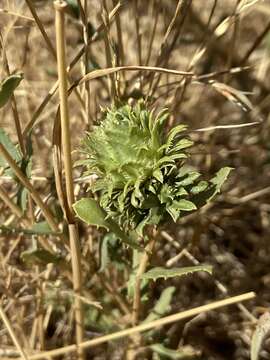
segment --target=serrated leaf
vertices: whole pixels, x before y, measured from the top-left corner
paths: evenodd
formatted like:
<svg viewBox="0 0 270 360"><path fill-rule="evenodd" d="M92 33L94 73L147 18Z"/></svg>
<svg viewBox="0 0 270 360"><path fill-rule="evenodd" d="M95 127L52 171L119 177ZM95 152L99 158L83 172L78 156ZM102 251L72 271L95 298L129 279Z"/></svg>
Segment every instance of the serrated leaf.
<svg viewBox="0 0 270 360"><path fill-rule="evenodd" d="M142 248L121 229L116 222L115 223L112 219L108 219L106 213L99 205L94 199L84 198L74 203L73 208L76 214L81 220L85 222L89 225L93 225L104 228L111 231L121 240L125 243L129 245L133 248L142 251Z"/></svg>
<svg viewBox="0 0 270 360"><path fill-rule="evenodd" d="M19 162L22 160L22 156L20 152L12 142L9 137L4 130L5 129L0 128L0 142L5 148L13 159L14 161L18 163ZM1 156L0 158L0 167L4 167L8 166L7 162Z"/></svg>
<svg viewBox="0 0 270 360"><path fill-rule="evenodd" d="M258 360L259 358L259 354L262 347L262 344L267 335L270 333L270 313L266 311L260 318L256 327L256 329L252 337L251 350L251 360Z"/></svg>
<svg viewBox="0 0 270 360"><path fill-rule="evenodd" d="M160 297L156 303L154 307L150 313L143 322L144 323L150 322L160 318L161 317L171 310L171 306L170 305L175 289L175 287L169 287L164 290L163 291Z"/></svg>
<svg viewBox="0 0 270 360"><path fill-rule="evenodd" d="M223 184L226 180L228 176L232 169L232 168L228 167L224 167L218 171L214 177L210 180L209 185L205 190L191 196L190 200L195 203L198 208L201 207L207 203L220 192L221 188Z"/></svg>
<svg viewBox="0 0 270 360"><path fill-rule="evenodd" d="M1 83L0 88L0 108L2 108L8 101L12 95L17 86L18 86L23 78L23 75L21 74L15 74L8 77Z"/></svg>
<svg viewBox="0 0 270 360"><path fill-rule="evenodd" d="M226 180L228 176L233 169L234 168L228 167L223 167L225 168L221 168L216 174L214 178L209 181L216 186L216 190L213 196L220 192L221 187Z"/></svg>
<svg viewBox="0 0 270 360"><path fill-rule="evenodd" d="M142 279L149 279L156 280L160 278L165 278L165 279L173 277L181 276L190 274L196 272L201 271L205 271L209 273L210 274L212 274L212 266L208 265L200 265L196 266L179 268L173 268L169 269L161 267L157 267L153 268L141 276Z"/></svg>

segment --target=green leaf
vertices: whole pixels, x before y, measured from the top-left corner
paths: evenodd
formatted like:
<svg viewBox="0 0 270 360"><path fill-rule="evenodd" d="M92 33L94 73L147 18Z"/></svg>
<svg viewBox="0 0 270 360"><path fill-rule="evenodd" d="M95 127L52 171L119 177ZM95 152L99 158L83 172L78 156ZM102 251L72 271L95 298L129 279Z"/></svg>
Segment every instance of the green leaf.
<svg viewBox="0 0 270 360"><path fill-rule="evenodd" d="M98 204L94 199L87 198L83 198L75 203L73 206L73 208L76 214L81 220L85 222L89 225L94 225L98 227L103 227L109 230L108 222L106 220L106 214L105 212Z"/></svg>
<svg viewBox="0 0 270 360"><path fill-rule="evenodd" d="M17 198L17 203L24 213L26 209L27 205L28 191L25 187L21 186L20 187L18 191L16 196Z"/></svg>
<svg viewBox="0 0 270 360"><path fill-rule="evenodd" d="M55 235L59 234L58 232L54 232L50 230L50 228L46 222L42 222L32 225L34 226L30 229L19 228L13 227L0 226L0 232L5 233L10 233L12 234L17 233L21 233L27 235Z"/></svg>
<svg viewBox="0 0 270 360"><path fill-rule="evenodd" d="M69 12L70 14L71 15L77 19L79 19L80 15L80 11L79 7L78 2L77 0L65 0L66 4L67 2Z"/></svg>
<svg viewBox="0 0 270 360"><path fill-rule="evenodd" d="M196 185L194 186L190 189L190 193L194 195L198 194L204 191L208 188L209 185L207 181L201 181Z"/></svg>
<svg viewBox="0 0 270 360"><path fill-rule="evenodd" d="M188 195L188 193L185 189L184 187L180 187L175 193L176 196L179 197L183 196Z"/></svg>
<svg viewBox="0 0 270 360"><path fill-rule="evenodd" d="M192 211L197 209L196 205L190 201L185 199L182 199L178 201L173 201L173 204L176 209L180 211Z"/></svg>
<svg viewBox="0 0 270 360"><path fill-rule="evenodd" d="M33 225L31 230L28 230L32 232L31 233L39 235L37 234L54 234L56 233L52 231L49 225L46 221L41 221L43 222L36 223Z"/></svg>
<svg viewBox="0 0 270 360"><path fill-rule="evenodd" d="M228 167L224 167L218 171L214 177L210 180L209 185L206 189L205 191L202 191L191 196L190 200L195 203L198 208L201 207L207 203L220 192L221 188L223 184L226 180L228 176L232 169L232 168Z"/></svg>
<svg viewBox="0 0 270 360"><path fill-rule="evenodd" d="M197 209L196 205L190 201L188 200L182 199L178 201L176 200L175 200L169 205L166 206L166 209L169 214L170 214L174 221L175 222L177 221L180 216L181 212L182 211L187 212L192 211Z"/></svg>
<svg viewBox="0 0 270 360"><path fill-rule="evenodd" d="M211 183L215 185L216 189L213 195L214 196L218 193L220 192L221 187L228 177L228 176L233 169L234 168L228 167L223 167L225 168L221 168L216 174L214 178L210 180Z"/></svg>
<svg viewBox="0 0 270 360"><path fill-rule="evenodd" d="M31 249L33 250L28 250L21 253L21 256L22 260L28 263L38 263L47 264L51 263L58 264L62 261L64 261L64 259L60 256L53 254L48 251L44 249Z"/></svg>
<svg viewBox="0 0 270 360"><path fill-rule="evenodd" d="M169 213L172 218L174 222L178 222L177 221L180 215L180 212L173 204L168 206L167 205L166 209L168 213Z"/></svg>
<svg viewBox="0 0 270 360"><path fill-rule="evenodd" d="M208 265L200 265L196 266L179 268L173 268L169 269L161 267L157 267L153 268L147 272L142 275L141 278L146 279L150 279L155 280L161 278L165 278L165 279L173 277L186 275L189 274L200 271L205 271L209 273L210 274L212 274L212 266Z"/></svg>
<svg viewBox="0 0 270 360"><path fill-rule="evenodd" d="M170 202L172 201L174 197L173 188L166 183L163 185L162 185L159 196L158 197L161 203L161 204Z"/></svg>
<svg viewBox="0 0 270 360"><path fill-rule="evenodd" d="M177 126L176 126L169 131L167 139L167 144L170 146L171 143L175 137L177 135L181 132L182 132L187 129L187 126L182 124Z"/></svg>
<svg viewBox="0 0 270 360"><path fill-rule="evenodd" d="M111 219L107 218L107 214L99 205L94 199L84 198L74 203L73 208L76 214L81 220L85 222L89 225L94 225L98 227L102 227L113 232L117 237L125 243L129 245L133 248L141 251L143 249L139 245L124 232L118 225L118 224Z"/></svg>
<svg viewBox="0 0 270 360"><path fill-rule="evenodd" d="M160 169L158 168L153 172L153 176L161 183L163 183L163 175Z"/></svg>
<svg viewBox="0 0 270 360"><path fill-rule="evenodd" d="M26 209L27 205L27 199L28 191L23 185L19 183L18 186L18 191L16 196L17 200L17 203L23 211L23 213ZM27 158L23 158L20 164L20 169L22 170L23 174L27 176L28 179L31 179L32 165L32 159L31 155L30 156L27 156ZM28 150L30 154L31 154L31 147L28 146Z"/></svg>
<svg viewBox="0 0 270 360"><path fill-rule="evenodd" d="M270 313L266 311L260 318L256 327L256 329L252 337L251 350L251 360L258 360L259 358L259 354L262 347L262 344L267 335L270 333Z"/></svg>
<svg viewBox="0 0 270 360"><path fill-rule="evenodd" d="M176 182L178 186L187 186L193 184L195 180L197 180L201 175L201 174L195 171L193 171L186 173L183 176L180 169L179 173L177 177L178 179L180 176L180 180Z"/></svg>
<svg viewBox="0 0 270 360"><path fill-rule="evenodd" d="M170 305L175 289L175 287L167 287L162 293L159 299L150 313L143 322L144 323L150 322L160 318L161 317L171 310L171 306Z"/></svg>
<svg viewBox="0 0 270 360"><path fill-rule="evenodd" d="M21 74L15 74L6 78L0 85L0 108L2 108L8 101L12 95L17 86L18 86L23 78L23 75Z"/></svg>
<svg viewBox="0 0 270 360"><path fill-rule="evenodd" d="M194 359L194 356L196 356L196 352L190 349L190 347L187 349L184 348L180 350L174 350L166 348L163 344L161 344L157 343L157 344L150 345L150 348L155 352L162 356L163 356L168 359L179 359L186 360L190 359L190 360Z"/></svg>
<svg viewBox="0 0 270 360"><path fill-rule="evenodd" d="M184 138L182 139L181 139L173 146L169 152L169 153L173 151L174 152L176 152L180 150L185 149L192 146L193 145L193 141L189 139L185 138Z"/></svg>
<svg viewBox="0 0 270 360"><path fill-rule="evenodd" d="M133 251L132 258L132 270L130 274L129 273L129 278L127 284L127 291L129 299L134 297L134 292L136 276L141 259L143 255L142 253L137 251ZM147 280L142 280L140 283L141 293L145 287L148 285L149 281ZM142 297L141 300L143 300Z"/></svg>
<svg viewBox="0 0 270 360"><path fill-rule="evenodd" d="M22 160L22 156L20 152L16 147L11 141L9 137L4 130L5 129L0 128L0 142L5 148L13 159L14 161L18 163L19 162ZM0 158L0 167L7 167L8 165L6 161L1 156Z"/></svg>
<svg viewBox="0 0 270 360"><path fill-rule="evenodd" d="M100 253L99 251L100 259L100 266L98 271L100 272L104 271L108 264L110 260L109 247L109 246L111 242L114 246L116 239L117 239L115 234L113 233L107 233L103 238L100 243Z"/></svg>

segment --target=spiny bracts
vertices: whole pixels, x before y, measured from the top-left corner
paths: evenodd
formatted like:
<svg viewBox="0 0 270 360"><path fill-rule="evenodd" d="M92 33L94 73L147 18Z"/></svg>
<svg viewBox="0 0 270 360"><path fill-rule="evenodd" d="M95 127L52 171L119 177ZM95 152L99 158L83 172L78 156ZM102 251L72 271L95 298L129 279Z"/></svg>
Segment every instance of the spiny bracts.
<svg viewBox="0 0 270 360"><path fill-rule="evenodd" d="M89 133L84 141L83 149L87 157L83 162L87 168L86 174L94 174L98 177L96 181L89 189L94 193L98 193L100 206L106 211L108 217L114 219L125 231L136 230L141 234L145 224L157 224L169 217L176 221L183 215L203 205L219 191L220 187L228 175L230 168L221 169L211 181L200 180L201 174L184 165L188 156L187 151L194 143L182 133L188 128L184 125L176 126L166 133L165 126L169 115L166 108L154 116L154 111L149 111L141 101L133 107L129 105L124 105L118 108L114 107L106 111L103 121Z"/></svg>

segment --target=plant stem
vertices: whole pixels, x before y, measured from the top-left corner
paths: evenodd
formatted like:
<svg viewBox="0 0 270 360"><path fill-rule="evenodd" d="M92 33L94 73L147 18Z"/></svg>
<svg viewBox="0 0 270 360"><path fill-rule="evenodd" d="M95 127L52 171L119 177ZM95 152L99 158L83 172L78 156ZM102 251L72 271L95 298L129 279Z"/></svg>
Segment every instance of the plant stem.
<svg viewBox="0 0 270 360"><path fill-rule="evenodd" d="M14 172L15 174L22 184L29 192L31 196L35 202L40 208L46 220L51 228L54 232L58 232L59 231L58 226L54 219L53 215L48 207L43 201L40 196L38 191L33 187L29 180L23 173L16 163L2 144L0 142L0 155L4 157L4 158L8 163L10 167Z"/></svg>
<svg viewBox="0 0 270 360"><path fill-rule="evenodd" d="M84 75L88 73L90 69L89 68L89 53L90 49L89 42L88 19L88 0L83 0L83 4L84 16L82 16L83 28L83 37L85 46L84 67ZM91 121L90 101L91 97L90 96L90 83L88 82L89 83L85 83L85 109L86 119L90 126L91 128L92 119Z"/></svg>
<svg viewBox="0 0 270 360"><path fill-rule="evenodd" d="M26 125L23 130L22 134L24 136L29 133L29 132L32 128L39 117L44 110L47 105L52 97L55 93L58 87L58 82L57 80L45 97L32 116L30 120ZM70 63L68 67L67 68L67 72L70 72L71 70L76 64L83 55L85 51L85 47L83 44L83 46L78 52ZM89 45L90 47L90 43L96 40L100 34L104 29L104 24L102 23L91 37L89 40ZM112 22L115 16L122 6L120 1L118 3L109 14L109 19L110 23Z"/></svg>
<svg viewBox="0 0 270 360"><path fill-rule="evenodd" d="M153 250L157 237L157 232L155 228L154 228L151 235L151 238L145 249L145 251L141 258L137 273L135 278L134 293L132 313L132 325L135 326L138 324L139 320L141 304L141 277L145 271L147 267L151 253ZM141 342L141 336L138 332L133 335L133 347L139 347ZM127 354L127 359L132 360L136 358L136 349L132 348L133 349L128 349Z"/></svg>
<svg viewBox="0 0 270 360"><path fill-rule="evenodd" d="M66 61L65 44L65 22L64 11L66 4L62 2L57 0L54 4L56 12L55 24L56 28L57 61L58 70L59 86L60 109L61 119L61 126L62 140L63 154L64 166L66 181L66 186L68 206L70 211L74 202L74 194L72 172L71 147L70 139L69 118L67 95L68 90L67 83ZM72 221L72 211L70 215Z"/></svg>
<svg viewBox="0 0 270 360"><path fill-rule="evenodd" d="M69 224L70 247L71 255L72 268L73 280L73 288L75 296L74 297L74 310L76 325L76 340L78 345L83 341L84 333L84 329L83 310L81 297L82 293L81 259L78 232L77 226L74 224ZM84 352L82 348L78 348L78 359L80 360L84 359Z"/></svg>
<svg viewBox="0 0 270 360"><path fill-rule="evenodd" d="M70 138L70 131L68 105L67 73L66 68L65 34L65 20L64 11L67 5L66 3L56 0L54 4L56 16L55 18L56 34L57 62L58 69L59 87L60 108L62 141L64 166L66 182L67 202L67 207L66 211L68 224L72 266L73 280L73 288L76 295L77 295L74 300L74 306L76 326L76 339L77 345L83 341L84 330L82 306L81 301L81 258L78 231L75 222L72 206L74 202L74 193L72 173L71 145ZM78 348L77 356L79 360L84 360L84 353L82 348Z"/></svg>
<svg viewBox="0 0 270 360"><path fill-rule="evenodd" d="M146 247L145 250L144 254L142 256L136 276L135 280L134 293L133 305L132 312L132 324L133 326L137 325L139 319L141 303L141 277L145 271L147 267L150 256L151 253L154 247L156 239L156 232L155 234Z"/></svg>
<svg viewBox="0 0 270 360"><path fill-rule="evenodd" d="M21 151L24 157L26 155L26 151L22 134L22 131L18 112L16 99L13 92L11 96L11 106L14 118L15 126L18 139L18 143ZM2 37L1 30L0 33L0 43L3 54L3 60L4 66L8 76L12 75L11 74L11 73L7 56L3 42Z"/></svg>
<svg viewBox="0 0 270 360"><path fill-rule="evenodd" d="M11 210L19 219L23 218L23 212L18 205L11 200L8 194L0 184L0 198ZM26 223L27 221L27 225L31 225L29 221L25 219L22 219L22 221Z"/></svg>

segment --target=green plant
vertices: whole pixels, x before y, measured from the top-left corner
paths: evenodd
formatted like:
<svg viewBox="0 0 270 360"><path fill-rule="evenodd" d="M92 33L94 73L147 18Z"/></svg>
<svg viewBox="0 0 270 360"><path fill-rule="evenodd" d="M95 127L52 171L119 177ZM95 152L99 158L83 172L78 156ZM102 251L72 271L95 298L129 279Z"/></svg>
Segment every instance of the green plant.
<svg viewBox="0 0 270 360"><path fill-rule="evenodd" d="M173 127L166 135L165 129L168 112L165 108L155 116L153 111L149 111L141 101L134 106L126 105L105 110L104 120L89 133L83 143L83 151L87 158L80 162L87 167L86 175L97 175L97 180L89 187L93 195L98 195L98 204L92 199L79 200L74 206L77 215L88 223L110 228L108 220L114 221L123 232L127 234L136 233L142 237L146 225L157 225L172 218L175 222L183 216L202 207L219 192L231 169L227 167L220 169L210 181L201 180L201 174L185 165L189 156L188 149L194 144L184 133L187 128L184 124ZM103 209L97 210L97 205Z"/></svg>
<svg viewBox="0 0 270 360"><path fill-rule="evenodd" d="M231 169L227 167L220 169L210 181L201 180L201 174L187 166L188 150L193 143L183 131L187 130L185 125L179 125L166 132L166 121L168 117L168 112L165 108L155 116L153 111L149 111L143 102L138 102L136 106L124 105L105 110L103 121L89 133L83 142L83 151L87 158L78 163L85 165L87 169L84 175L95 175L96 179L90 187L91 197L79 200L73 207L77 215L88 224L104 227L112 232L119 239L133 247L133 257L132 266L127 283L127 292L133 299L131 319L134 327L139 322L141 315L141 302L148 300L143 292L149 281L159 279L186 275L193 272L202 271L212 272L212 266L203 265L183 268L168 269L161 267L155 267L146 272L157 238L157 226L171 219L176 222L179 218L202 207L219 192ZM101 250L101 270L107 262L110 242L103 240ZM132 338L135 347L142 342L141 335ZM133 360L136 356L136 351L130 349L128 353L128 359ZM166 312L171 307L169 298L161 312ZM139 251L143 242L145 246L144 252ZM144 342L149 342L148 336L144 334ZM162 346L163 353L167 350ZM158 353L155 347L154 351Z"/></svg>

